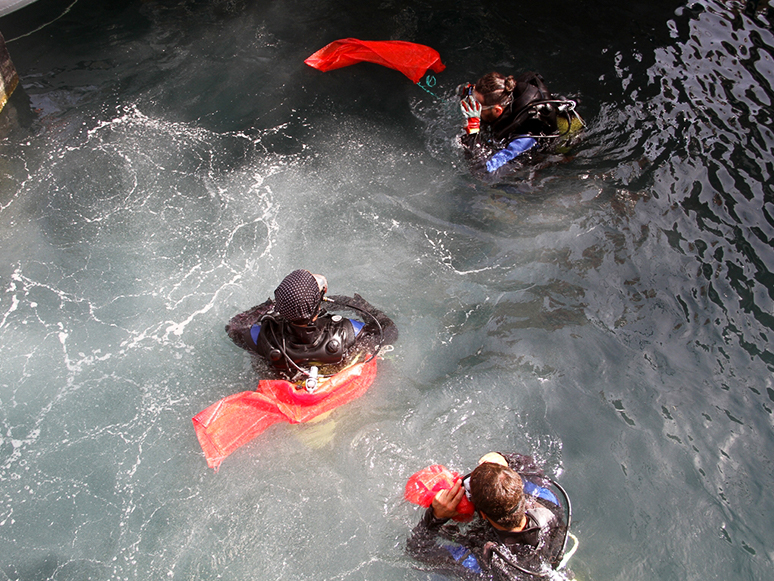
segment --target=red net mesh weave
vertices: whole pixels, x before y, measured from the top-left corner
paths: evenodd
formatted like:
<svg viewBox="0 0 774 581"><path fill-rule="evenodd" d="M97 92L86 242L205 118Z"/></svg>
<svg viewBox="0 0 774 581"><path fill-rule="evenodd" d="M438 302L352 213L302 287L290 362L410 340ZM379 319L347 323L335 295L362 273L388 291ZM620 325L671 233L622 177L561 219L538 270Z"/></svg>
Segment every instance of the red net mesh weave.
<svg viewBox="0 0 774 581"><path fill-rule="evenodd" d="M442 465L432 465L412 475L407 482L404 495L406 500L424 507L429 507L439 490L450 489L461 476ZM457 512L463 515L472 515L475 510L471 502L463 495L457 508Z"/></svg>
<svg viewBox="0 0 774 581"><path fill-rule="evenodd" d="M207 460L208 466L216 470L228 455L263 432L270 426L277 422L303 423L363 395L373 382L376 374L376 357L369 362L356 364L321 382L320 389L310 394L303 390L298 390L294 384L280 380L261 380L256 391L247 391L228 396L205 409L192 419L197 437Z"/></svg>
<svg viewBox="0 0 774 581"><path fill-rule="evenodd" d="M428 69L438 74L446 68L441 61L439 53L428 46L404 41L363 41L352 38L347 38L334 41L316 52L305 60L306 64L324 72L352 65L361 62L370 62L382 65L400 71L415 83L419 81Z"/></svg>

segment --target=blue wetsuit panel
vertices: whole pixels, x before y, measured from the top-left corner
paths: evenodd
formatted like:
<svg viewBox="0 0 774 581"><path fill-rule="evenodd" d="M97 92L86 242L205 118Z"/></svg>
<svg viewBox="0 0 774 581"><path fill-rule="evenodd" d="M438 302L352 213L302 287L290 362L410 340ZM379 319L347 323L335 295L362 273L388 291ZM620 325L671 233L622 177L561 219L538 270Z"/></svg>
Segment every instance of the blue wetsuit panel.
<svg viewBox="0 0 774 581"><path fill-rule="evenodd" d="M350 321L353 327L355 334L356 338L357 337L365 325L366 324L362 322L357 320L350 319Z"/></svg>
<svg viewBox="0 0 774 581"><path fill-rule="evenodd" d="M533 138L528 136L523 136L515 139L505 148L493 155L486 163L486 168L489 173L493 172L526 151L537 145L537 141Z"/></svg>
<svg viewBox="0 0 774 581"><path fill-rule="evenodd" d="M454 545L443 545L443 548L448 551L454 560L459 563L467 569L475 573L481 573L482 570L475 557L468 549L462 546Z"/></svg>
<svg viewBox="0 0 774 581"><path fill-rule="evenodd" d="M560 506L560 502L557 498L549 489L541 487L525 479L523 483L523 488L526 493L532 496L542 498Z"/></svg>
<svg viewBox="0 0 774 581"><path fill-rule="evenodd" d="M250 334L252 339L255 345L256 343L257 346L257 342L261 329L261 325L259 324L255 324L251 326L250 330Z"/></svg>

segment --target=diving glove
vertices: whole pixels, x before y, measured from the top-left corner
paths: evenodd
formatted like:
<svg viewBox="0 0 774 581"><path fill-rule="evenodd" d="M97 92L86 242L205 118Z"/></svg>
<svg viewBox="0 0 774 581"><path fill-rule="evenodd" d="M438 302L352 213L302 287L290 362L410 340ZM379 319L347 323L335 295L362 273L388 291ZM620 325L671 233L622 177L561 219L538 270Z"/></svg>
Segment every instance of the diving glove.
<svg viewBox="0 0 774 581"><path fill-rule="evenodd" d="M466 131L469 134L474 134L479 132L480 128L480 118L482 109L482 105L478 102L472 94L461 101L460 104L461 109L464 116L467 120Z"/></svg>

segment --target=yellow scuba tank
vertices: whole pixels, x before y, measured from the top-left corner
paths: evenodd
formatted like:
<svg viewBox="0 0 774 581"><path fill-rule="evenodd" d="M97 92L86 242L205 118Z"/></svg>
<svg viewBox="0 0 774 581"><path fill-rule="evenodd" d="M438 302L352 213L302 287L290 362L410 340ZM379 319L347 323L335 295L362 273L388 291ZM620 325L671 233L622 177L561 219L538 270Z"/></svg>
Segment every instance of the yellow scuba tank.
<svg viewBox="0 0 774 581"><path fill-rule="evenodd" d="M561 136L556 140L558 141L554 149L555 153L564 154L569 154L572 138L580 132L585 127L585 123L577 112L573 111L570 114L566 113L557 115L556 123L558 132Z"/></svg>
<svg viewBox="0 0 774 581"><path fill-rule="evenodd" d="M582 129L585 125L581 117L577 113L573 112L570 119L564 115L557 115L557 124L558 132L562 135L573 135Z"/></svg>

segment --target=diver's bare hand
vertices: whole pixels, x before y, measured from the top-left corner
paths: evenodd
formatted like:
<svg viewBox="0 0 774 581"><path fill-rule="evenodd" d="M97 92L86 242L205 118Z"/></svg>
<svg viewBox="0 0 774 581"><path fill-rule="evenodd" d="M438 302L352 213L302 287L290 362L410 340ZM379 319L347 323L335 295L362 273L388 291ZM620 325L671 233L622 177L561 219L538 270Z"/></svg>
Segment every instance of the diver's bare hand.
<svg viewBox="0 0 774 581"><path fill-rule="evenodd" d="M440 490L435 496L432 503L433 513L436 519L445 519L457 517L459 514L456 509L460 502L464 493L462 485L462 480L458 479L450 489Z"/></svg>

